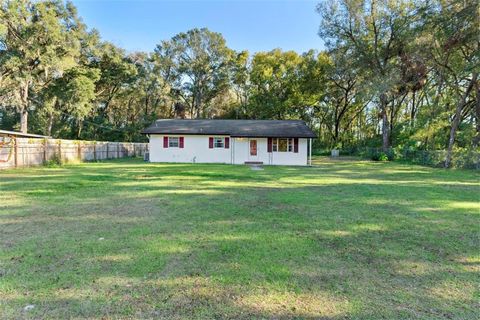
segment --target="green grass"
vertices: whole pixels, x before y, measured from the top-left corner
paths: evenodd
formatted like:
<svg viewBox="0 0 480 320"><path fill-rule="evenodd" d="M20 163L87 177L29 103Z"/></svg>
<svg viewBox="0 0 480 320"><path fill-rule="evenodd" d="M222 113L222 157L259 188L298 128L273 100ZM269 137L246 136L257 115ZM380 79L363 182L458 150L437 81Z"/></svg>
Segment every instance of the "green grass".
<svg viewBox="0 0 480 320"><path fill-rule="evenodd" d="M315 167L267 167L262 171L254 171L245 166L170 164L147 164L137 160L128 160L71 165L55 168L34 168L0 171L0 318L131 318L202 319L245 318L404 319L474 319L478 318L480 257L479 252L480 175L475 171L447 170L400 164L317 159ZM26 305L35 305L32 310L23 310Z"/></svg>

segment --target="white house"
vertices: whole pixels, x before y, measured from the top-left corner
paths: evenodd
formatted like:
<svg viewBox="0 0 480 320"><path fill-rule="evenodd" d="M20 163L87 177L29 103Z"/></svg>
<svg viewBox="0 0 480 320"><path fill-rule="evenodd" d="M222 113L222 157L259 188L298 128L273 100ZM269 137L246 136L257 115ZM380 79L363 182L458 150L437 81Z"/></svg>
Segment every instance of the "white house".
<svg viewBox="0 0 480 320"><path fill-rule="evenodd" d="M180 120L160 119L141 132L149 136L149 162L207 163L252 164L287 165L308 165L311 160L311 140L317 137L302 120Z"/></svg>

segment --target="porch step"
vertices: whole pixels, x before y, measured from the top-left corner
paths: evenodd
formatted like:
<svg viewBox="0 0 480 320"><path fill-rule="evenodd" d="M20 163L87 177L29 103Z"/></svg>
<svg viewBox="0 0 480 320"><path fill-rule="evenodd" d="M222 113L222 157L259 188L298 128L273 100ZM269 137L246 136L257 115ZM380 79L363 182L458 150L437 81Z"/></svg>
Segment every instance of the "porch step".
<svg viewBox="0 0 480 320"><path fill-rule="evenodd" d="M263 162L261 161L245 161L244 164L249 165L263 165Z"/></svg>

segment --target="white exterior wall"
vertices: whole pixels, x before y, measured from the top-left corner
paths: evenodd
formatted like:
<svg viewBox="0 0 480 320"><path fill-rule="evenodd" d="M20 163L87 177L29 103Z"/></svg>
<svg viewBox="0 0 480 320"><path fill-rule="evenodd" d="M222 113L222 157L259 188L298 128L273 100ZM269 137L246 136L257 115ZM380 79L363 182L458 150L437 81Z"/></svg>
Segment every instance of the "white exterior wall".
<svg viewBox="0 0 480 320"><path fill-rule="evenodd" d="M163 148L163 139L164 135L150 135L149 148L149 156L150 162L158 162L201 163L231 163L231 138L230 141L230 149L220 148L209 149L209 136L203 135L167 135L170 137L184 137L184 148Z"/></svg>
<svg viewBox="0 0 480 320"><path fill-rule="evenodd" d="M303 138L299 138L299 148L298 153L290 152L273 152L269 153L267 148L268 140L267 138L232 138L231 144L233 148L233 152L234 164L244 164L245 161L259 161L265 164L278 165L307 165L308 157L308 139ZM252 139L257 140L257 157L250 156L249 141Z"/></svg>
<svg viewBox="0 0 480 320"><path fill-rule="evenodd" d="M168 162L191 163L195 162L200 163L224 163L243 164L247 161L263 162L263 164L280 165L307 165L308 157L308 139L303 138L299 138L298 153L290 152L267 152L267 138L230 138L230 149L215 148L209 149L209 136L205 135L183 135L184 139L184 148L163 148L163 135L152 134L150 137L149 149L150 155L150 162ZM250 156L249 141L253 139L257 140L257 156ZM173 137L179 137L182 135L167 135Z"/></svg>

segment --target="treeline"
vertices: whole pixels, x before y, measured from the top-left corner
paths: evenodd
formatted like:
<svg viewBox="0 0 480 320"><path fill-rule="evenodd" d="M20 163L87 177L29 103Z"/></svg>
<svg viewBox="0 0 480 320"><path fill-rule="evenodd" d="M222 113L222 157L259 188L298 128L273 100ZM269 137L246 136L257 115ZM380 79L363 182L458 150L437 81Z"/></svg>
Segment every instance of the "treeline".
<svg viewBox="0 0 480 320"><path fill-rule="evenodd" d="M317 148L369 146L388 148L438 149L477 148L480 142L479 25L477 1L386 1L333 0L320 3L317 8L319 15L319 34L326 42L327 50L320 52L314 50L301 54L277 49L250 55L247 51L237 52L228 47L222 35L205 29L194 29L160 42L153 51L128 53L112 44L101 40L97 31L87 29L71 2L12 0L2 2L0 9L0 127L46 134L55 137L93 140L140 141L145 138L138 132L157 118L194 118L303 119L318 133Z"/></svg>
<svg viewBox="0 0 480 320"><path fill-rule="evenodd" d="M329 95L333 106L324 106L334 123L342 123L340 129L346 139L353 134L358 142L381 135L381 146L386 151L390 146L429 149L448 149L445 166L449 167L454 146L462 148L477 148L480 141L480 85L478 77L480 67L479 0L387 1L332 0L321 3L317 9L321 16L320 35L325 40L336 69L331 83L338 89L339 96ZM349 125L352 118L357 122L353 128ZM320 125L330 127L328 120ZM364 107L359 116L354 115Z"/></svg>

